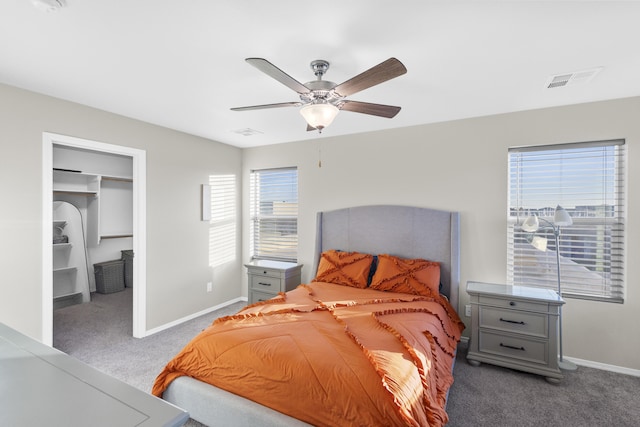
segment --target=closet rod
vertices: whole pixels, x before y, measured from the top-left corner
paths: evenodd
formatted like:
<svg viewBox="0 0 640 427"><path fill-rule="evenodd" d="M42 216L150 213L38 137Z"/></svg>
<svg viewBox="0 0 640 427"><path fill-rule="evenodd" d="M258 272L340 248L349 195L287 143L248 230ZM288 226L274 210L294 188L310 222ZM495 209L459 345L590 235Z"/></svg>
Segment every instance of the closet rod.
<svg viewBox="0 0 640 427"><path fill-rule="evenodd" d="M133 234L123 234L121 235L108 235L100 236L101 239L108 239L125 238L129 238L133 237Z"/></svg>
<svg viewBox="0 0 640 427"><path fill-rule="evenodd" d="M112 177L106 176L102 176L102 180L118 181L125 182L133 182L133 179L129 178Z"/></svg>

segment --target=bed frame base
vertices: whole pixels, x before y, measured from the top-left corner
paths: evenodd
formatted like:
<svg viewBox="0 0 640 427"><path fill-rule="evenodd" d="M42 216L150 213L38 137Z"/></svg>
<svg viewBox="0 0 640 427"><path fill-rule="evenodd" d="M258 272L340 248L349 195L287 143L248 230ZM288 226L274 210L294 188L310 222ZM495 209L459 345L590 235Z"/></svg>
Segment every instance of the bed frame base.
<svg viewBox="0 0 640 427"><path fill-rule="evenodd" d="M183 408L188 408L190 418L209 426L219 425L224 426L232 426L291 427L301 427L310 425L301 421L234 394L199 381L190 377L184 376L175 379L163 394L163 399Z"/></svg>

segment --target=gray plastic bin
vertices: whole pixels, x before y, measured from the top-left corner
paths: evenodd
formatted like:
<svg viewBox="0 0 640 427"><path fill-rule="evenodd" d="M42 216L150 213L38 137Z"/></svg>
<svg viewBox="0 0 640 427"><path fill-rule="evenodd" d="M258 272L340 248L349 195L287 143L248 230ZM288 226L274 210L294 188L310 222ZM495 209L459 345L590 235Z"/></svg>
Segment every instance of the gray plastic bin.
<svg viewBox="0 0 640 427"><path fill-rule="evenodd" d="M124 262L124 281L126 287L133 287L133 260L134 254L133 250L121 250L122 257L121 258Z"/></svg>
<svg viewBox="0 0 640 427"><path fill-rule="evenodd" d="M96 291L103 294L107 294L116 292L123 291L125 287L124 278L124 260L114 260L95 264L94 265L94 270L96 286Z"/></svg>

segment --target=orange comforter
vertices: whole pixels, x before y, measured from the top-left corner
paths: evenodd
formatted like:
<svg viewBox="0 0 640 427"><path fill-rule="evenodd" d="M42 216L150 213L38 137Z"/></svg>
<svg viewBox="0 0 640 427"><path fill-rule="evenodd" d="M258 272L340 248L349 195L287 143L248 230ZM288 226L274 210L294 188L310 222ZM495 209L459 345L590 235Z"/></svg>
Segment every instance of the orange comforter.
<svg viewBox="0 0 640 427"><path fill-rule="evenodd" d="M383 425L438 426L446 424L448 418L444 408L447 392L453 381L451 374L456 345L465 326L445 298L438 299L349 287L326 283L311 283L268 301L249 306L235 315L218 319L196 337L168 363L156 380L152 392L159 397L174 378L187 375L249 399L314 425L323 426Z"/></svg>

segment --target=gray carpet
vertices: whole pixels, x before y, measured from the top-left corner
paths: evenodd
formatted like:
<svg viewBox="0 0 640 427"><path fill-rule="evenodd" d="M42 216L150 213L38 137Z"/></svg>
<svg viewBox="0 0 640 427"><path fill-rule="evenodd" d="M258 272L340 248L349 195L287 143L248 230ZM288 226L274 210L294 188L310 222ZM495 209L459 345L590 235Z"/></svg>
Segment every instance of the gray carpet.
<svg viewBox="0 0 640 427"><path fill-rule="evenodd" d="M125 291L109 294L91 293L91 302L67 307L54 311L54 328L53 343L54 347L105 373L117 378L139 389L150 393L155 378L170 359L192 338L209 325L218 317L234 314L247 304L240 302L142 339L132 338L132 289L126 287ZM203 425L190 419L186 427L200 427Z"/></svg>
<svg viewBox="0 0 640 427"><path fill-rule="evenodd" d="M581 366L574 372L564 372L565 376L559 385L552 385L539 376L485 364L475 368L466 362L466 345L460 344L454 372L455 381L450 391L447 408L450 418L449 426L516 426L520 427L535 426L589 427L602 426L640 426L640 378Z"/></svg>
<svg viewBox="0 0 640 427"><path fill-rule="evenodd" d="M519 426L560 426L564 427L603 426L640 426L640 378L583 367L574 372L568 372L559 385L548 384L542 377L483 364L479 367L471 367L465 360L466 347L461 343L454 373L455 382L450 391L447 410L450 417L449 426ZM54 346L97 369L122 380L142 390L150 392L154 378L169 360L193 337L218 317L235 313L245 304L238 303L145 338L137 340L131 336L132 324L132 290L128 288L124 291L108 295L92 294L92 302L68 307L54 311ZM191 419L187 425L193 427L202 425Z"/></svg>

